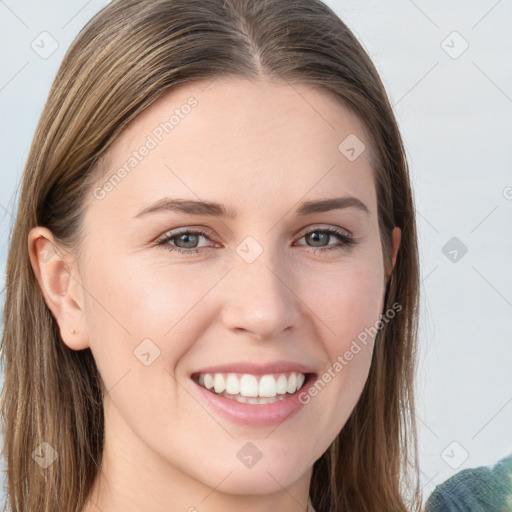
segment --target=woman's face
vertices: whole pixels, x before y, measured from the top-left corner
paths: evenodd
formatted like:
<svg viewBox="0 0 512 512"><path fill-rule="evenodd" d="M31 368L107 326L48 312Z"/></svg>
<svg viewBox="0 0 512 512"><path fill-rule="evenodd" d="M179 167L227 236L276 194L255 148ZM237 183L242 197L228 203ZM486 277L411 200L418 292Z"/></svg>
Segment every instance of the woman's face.
<svg viewBox="0 0 512 512"><path fill-rule="evenodd" d="M344 426L360 395L368 375L373 348L372 329L382 313L386 278L379 234L376 195L370 160L370 144L360 121L338 102L312 86L262 82L254 83L242 79L186 84L170 91L134 120L110 149L104 178L95 185L84 219L84 244L77 275L81 283L76 300L81 313L63 323L80 332L65 339L70 348L90 347L108 393L104 398L106 430L105 463L119 481L135 472L148 489L171 481L232 494L273 493L310 479L312 466ZM232 396L241 385L242 395L286 397L272 404L244 403L221 396L223 380ZM306 203L344 198L344 202L326 209ZM320 379L316 393L306 393ZM216 207L191 203L216 203ZM233 215L220 215L222 209Z"/></svg>

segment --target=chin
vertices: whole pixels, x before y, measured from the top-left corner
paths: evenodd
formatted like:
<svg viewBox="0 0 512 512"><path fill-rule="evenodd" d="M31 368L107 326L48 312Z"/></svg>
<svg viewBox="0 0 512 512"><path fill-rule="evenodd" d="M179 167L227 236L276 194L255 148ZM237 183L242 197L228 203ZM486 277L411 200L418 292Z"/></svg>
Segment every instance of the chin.
<svg viewBox="0 0 512 512"><path fill-rule="evenodd" d="M268 473L265 471L254 472L250 470L242 472L234 472L216 489L226 493L242 495L255 495L264 494L266 495L279 492L293 484L297 480L285 469L281 468L277 471L268 470ZM286 468L289 470L292 468Z"/></svg>
<svg viewBox="0 0 512 512"><path fill-rule="evenodd" d="M219 492L238 495L249 495L270 494L278 492L290 486L300 478L308 469L306 466L303 471L299 471L297 465L292 463L282 464L273 464L271 461L263 465L263 458L252 467L246 468L241 463L227 467L218 468L214 471L209 471L205 479L200 478L205 484Z"/></svg>

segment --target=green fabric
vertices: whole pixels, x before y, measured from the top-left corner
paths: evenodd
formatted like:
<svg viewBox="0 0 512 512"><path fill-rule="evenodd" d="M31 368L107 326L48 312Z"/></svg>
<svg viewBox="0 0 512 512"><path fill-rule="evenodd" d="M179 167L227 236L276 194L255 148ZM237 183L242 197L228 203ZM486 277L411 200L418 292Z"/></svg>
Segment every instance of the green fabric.
<svg viewBox="0 0 512 512"><path fill-rule="evenodd" d="M460 471L441 484L436 486L433 492L427 500L425 512L512 512L512 455L500 460L492 469L484 466Z"/></svg>

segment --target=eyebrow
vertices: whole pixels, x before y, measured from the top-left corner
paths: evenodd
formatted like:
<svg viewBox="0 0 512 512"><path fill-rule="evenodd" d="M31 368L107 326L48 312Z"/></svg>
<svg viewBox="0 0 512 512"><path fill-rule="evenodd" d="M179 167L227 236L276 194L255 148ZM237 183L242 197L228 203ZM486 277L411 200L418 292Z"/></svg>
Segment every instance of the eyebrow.
<svg viewBox="0 0 512 512"><path fill-rule="evenodd" d="M204 215L232 219L236 218L236 212L219 203L186 199L181 199L165 197L144 208L134 217L138 218L151 213L169 211L197 215ZM299 206L295 213L300 216L309 215L315 213L320 213L338 209L355 208L369 214L369 210L365 204L357 198L352 196L344 196L346 197L333 198L304 202Z"/></svg>

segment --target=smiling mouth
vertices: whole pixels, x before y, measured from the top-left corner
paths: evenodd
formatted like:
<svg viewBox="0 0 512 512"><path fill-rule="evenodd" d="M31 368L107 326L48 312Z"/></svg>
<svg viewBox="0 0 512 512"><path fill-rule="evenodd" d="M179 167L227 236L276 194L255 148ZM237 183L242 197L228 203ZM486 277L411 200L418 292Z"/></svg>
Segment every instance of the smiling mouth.
<svg viewBox="0 0 512 512"><path fill-rule="evenodd" d="M315 376L311 373L289 372L259 375L234 373L195 373L190 377L200 386L214 394L230 400L256 405L270 404L276 402L281 401L294 395L301 389Z"/></svg>

